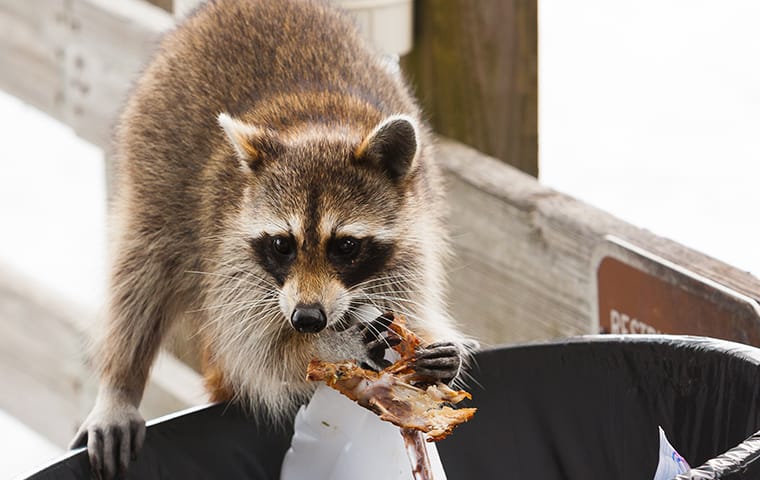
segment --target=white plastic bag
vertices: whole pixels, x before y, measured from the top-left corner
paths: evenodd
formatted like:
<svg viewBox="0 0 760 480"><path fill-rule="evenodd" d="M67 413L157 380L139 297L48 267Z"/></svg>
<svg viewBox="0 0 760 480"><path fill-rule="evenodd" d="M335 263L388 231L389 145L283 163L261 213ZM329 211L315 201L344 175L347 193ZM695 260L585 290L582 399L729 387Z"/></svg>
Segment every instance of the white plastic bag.
<svg viewBox="0 0 760 480"><path fill-rule="evenodd" d="M653 480L671 480L680 474L688 472L690 468L689 464L683 458L672 446L668 440L661 426L659 429L659 460L656 472Z"/></svg>
<svg viewBox="0 0 760 480"><path fill-rule="evenodd" d="M280 480L356 480L409 480L413 478L410 463L399 428L392 424L381 420L375 415L329 387L320 385L308 405L300 409L295 420L295 431L290 448L284 459ZM447 479L434 443L426 443L435 480Z"/></svg>

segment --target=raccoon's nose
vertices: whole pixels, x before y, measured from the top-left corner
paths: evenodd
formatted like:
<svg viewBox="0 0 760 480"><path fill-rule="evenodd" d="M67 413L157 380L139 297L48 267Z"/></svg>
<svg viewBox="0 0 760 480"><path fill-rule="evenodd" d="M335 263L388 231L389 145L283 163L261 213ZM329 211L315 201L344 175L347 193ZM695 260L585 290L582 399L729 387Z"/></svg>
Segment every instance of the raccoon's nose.
<svg viewBox="0 0 760 480"><path fill-rule="evenodd" d="M291 324L298 332L305 333L316 333L324 329L327 323L327 318L320 304L311 304L309 305L297 305L291 317Z"/></svg>

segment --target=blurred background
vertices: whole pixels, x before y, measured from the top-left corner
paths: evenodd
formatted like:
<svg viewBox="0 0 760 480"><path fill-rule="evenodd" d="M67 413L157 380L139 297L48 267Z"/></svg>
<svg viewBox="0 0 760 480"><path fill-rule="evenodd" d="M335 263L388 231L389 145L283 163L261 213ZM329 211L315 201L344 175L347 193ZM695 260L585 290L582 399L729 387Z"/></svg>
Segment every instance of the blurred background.
<svg viewBox="0 0 760 480"><path fill-rule="evenodd" d="M633 2L536 0L418 0L403 7L415 17L359 17L376 38L410 36L410 53L403 44L393 46L437 132L537 178L541 183L609 213L621 220L723 261L740 272L760 273L760 250L755 208L760 204L760 55L760 3L751 0L717 1L666 0ZM144 55L131 53L122 65L117 57L103 57L106 48L94 42L114 22L130 33L146 28L144 43L121 45L126 50L148 51L153 39L173 21L168 11L187 8L186 2L115 0L108 15L100 13L101 1L77 0L64 10L57 2L0 0L0 327L0 479L18 475L64 452L65 440L91 404L92 379L82 379L84 335L103 303L106 267L107 172L103 145L107 143L108 120L88 129L89 107L111 116L121 100L99 84L128 84ZM164 389L174 392L172 402L154 401L158 413L201 401L192 380L184 387L159 381L154 393L157 399ZM528 334L506 333L483 339L486 344L590 332L575 324ZM174 379L193 376L171 357L162 364ZM554 278L562 278L562 263L549 248L547 266ZM68 381L49 367L59 362L73 379L68 386L50 387L57 381ZM453 175L454 193L470 167L465 162ZM468 270L477 260L466 260L451 275L467 279ZM492 177L527 180L506 166ZM454 234L466 240L471 232L455 220ZM508 251L509 236L488 239ZM59 408L61 391L71 392L66 408ZM48 87L54 74L64 79L56 88ZM509 200L511 179L500 184ZM40 358L50 363L29 366ZM498 317L498 306L487 306Z"/></svg>

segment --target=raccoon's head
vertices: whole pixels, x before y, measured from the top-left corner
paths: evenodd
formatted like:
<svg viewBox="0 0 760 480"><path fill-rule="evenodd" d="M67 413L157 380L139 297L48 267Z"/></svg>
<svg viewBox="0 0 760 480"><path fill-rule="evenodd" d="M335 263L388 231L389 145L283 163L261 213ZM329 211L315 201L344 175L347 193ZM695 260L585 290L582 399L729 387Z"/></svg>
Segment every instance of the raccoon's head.
<svg viewBox="0 0 760 480"><path fill-rule="evenodd" d="M272 301L275 295L281 317L268 320L291 333L316 334L326 329L338 330L348 326L353 311L361 305L374 305L381 309L410 314L415 301L426 246L422 242L426 219L436 216L421 209L430 190L420 158L420 131L415 119L400 115L378 120L374 127L363 131L337 126L305 125L283 131L274 131L243 122L222 113L218 119L236 153L240 171L248 180L240 211L238 228L249 252L249 268L268 286Z"/></svg>

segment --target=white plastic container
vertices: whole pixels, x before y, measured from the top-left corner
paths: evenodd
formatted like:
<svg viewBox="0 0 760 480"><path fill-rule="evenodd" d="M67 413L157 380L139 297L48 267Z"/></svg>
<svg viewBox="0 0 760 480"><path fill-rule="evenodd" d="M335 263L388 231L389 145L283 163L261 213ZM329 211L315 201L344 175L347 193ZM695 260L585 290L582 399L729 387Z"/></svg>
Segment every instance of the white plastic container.
<svg viewBox="0 0 760 480"><path fill-rule="evenodd" d="M404 55L412 49L413 25L413 0L333 0L335 4L345 9L355 16L360 28L366 37L382 52L389 55Z"/></svg>

